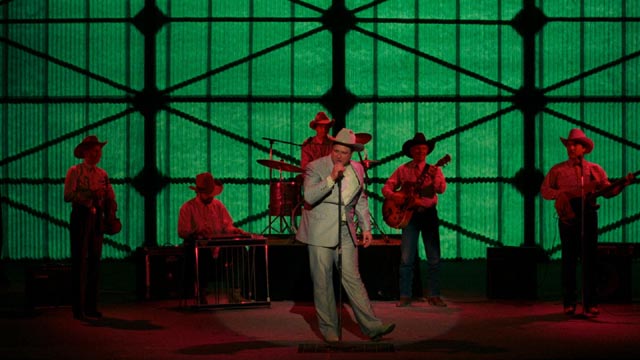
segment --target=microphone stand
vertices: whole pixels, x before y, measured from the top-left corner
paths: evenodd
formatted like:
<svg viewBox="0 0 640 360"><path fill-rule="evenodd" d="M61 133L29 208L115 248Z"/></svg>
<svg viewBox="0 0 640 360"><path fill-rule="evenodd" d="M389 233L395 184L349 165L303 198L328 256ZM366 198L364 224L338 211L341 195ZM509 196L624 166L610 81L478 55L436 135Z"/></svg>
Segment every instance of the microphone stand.
<svg viewBox="0 0 640 360"><path fill-rule="evenodd" d="M301 147L303 145L295 143L281 140L264 137L262 138L265 140L271 141L270 142L272 146L274 142L277 142L292 145Z"/></svg>
<svg viewBox="0 0 640 360"><path fill-rule="evenodd" d="M338 249L338 259L337 268L339 277L338 298L337 312L338 318L338 337L339 341L342 341L342 205L343 201L342 196L342 182L343 176L339 176L337 180L338 192L338 237L339 241L337 251Z"/></svg>
<svg viewBox="0 0 640 360"><path fill-rule="evenodd" d="M364 174L364 181L366 185L369 185L371 181L369 176L368 175L368 169L369 167L367 162L362 157L361 153L359 151L358 154L361 164L363 164ZM386 243L390 242L386 234L379 226L377 222L374 218L373 216L373 212L370 212L370 219L372 228L376 228L379 231L383 238Z"/></svg>
<svg viewBox="0 0 640 360"><path fill-rule="evenodd" d="M586 309L585 294L585 289L586 285L587 277L585 273L585 266L587 262L585 259L586 254L585 231L585 212L586 206L585 202L584 179L584 173L583 158L580 161L580 173L581 201L580 230L581 258L582 267L581 270L582 285L581 289L582 311L583 316L587 315Z"/></svg>

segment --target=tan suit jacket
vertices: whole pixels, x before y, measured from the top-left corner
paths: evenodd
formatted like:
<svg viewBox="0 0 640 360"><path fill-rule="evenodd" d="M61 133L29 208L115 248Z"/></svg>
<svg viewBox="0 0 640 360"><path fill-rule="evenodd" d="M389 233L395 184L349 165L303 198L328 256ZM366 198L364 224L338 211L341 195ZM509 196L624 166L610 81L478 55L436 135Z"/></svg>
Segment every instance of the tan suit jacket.
<svg viewBox="0 0 640 360"><path fill-rule="evenodd" d="M338 195L339 187L337 183L332 184L328 179L334 166L330 155L318 159L308 164L305 170L304 185L304 192L305 208L302 212L301 222L296 235L297 240L310 245L326 247L335 247L338 243L339 219ZM352 197L346 201L345 213L351 238L356 246L356 220L362 232L371 230L370 215L367 196L364 190L364 169L360 163L352 160L350 164L356 175L358 182L358 189Z"/></svg>

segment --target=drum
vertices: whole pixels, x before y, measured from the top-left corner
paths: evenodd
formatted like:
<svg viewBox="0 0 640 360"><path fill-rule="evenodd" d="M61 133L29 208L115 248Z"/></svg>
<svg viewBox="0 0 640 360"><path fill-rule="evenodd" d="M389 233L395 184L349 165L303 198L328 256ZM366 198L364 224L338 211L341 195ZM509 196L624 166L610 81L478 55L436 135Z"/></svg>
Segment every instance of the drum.
<svg viewBox="0 0 640 360"><path fill-rule="evenodd" d="M290 216L299 203L302 201L301 190L300 184L296 182L285 182L281 181L271 183L270 190L269 215L274 216Z"/></svg>

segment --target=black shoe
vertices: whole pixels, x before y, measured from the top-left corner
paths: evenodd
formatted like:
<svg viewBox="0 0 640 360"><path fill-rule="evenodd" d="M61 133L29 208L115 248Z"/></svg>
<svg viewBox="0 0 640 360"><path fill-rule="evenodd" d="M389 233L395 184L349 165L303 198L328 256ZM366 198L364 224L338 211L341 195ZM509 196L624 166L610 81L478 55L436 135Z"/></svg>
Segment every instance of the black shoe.
<svg viewBox="0 0 640 360"><path fill-rule="evenodd" d="M377 332L373 333L370 337L372 341L378 341L384 336L392 332L395 328L395 324L391 323L392 324L383 325Z"/></svg>
<svg viewBox="0 0 640 360"><path fill-rule="evenodd" d="M396 307L407 307L411 305L411 300L409 297L401 296L399 301L396 305Z"/></svg>
<svg viewBox="0 0 640 360"><path fill-rule="evenodd" d="M199 296L198 301L200 305L207 305L208 303L207 298L208 292L206 288L201 288L199 291Z"/></svg>
<svg viewBox="0 0 640 360"><path fill-rule="evenodd" d="M324 337L324 341L329 344L336 344L340 342L340 341L337 335L328 335Z"/></svg>
<svg viewBox="0 0 640 360"><path fill-rule="evenodd" d="M428 303L433 306L442 307L447 307L447 304L438 296L434 296L436 297L429 297L428 299Z"/></svg>
<svg viewBox="0 0 640 360"><path fill-rule="evenodd" d="M102 313L96 310L92 311L86 311L85 314L87 317L96 318L102 318Z"/></svg>
<svg viewBox="0 0 640 360"><path fill-rule="evenodd" d="M594 316L598 316L600 313L599 308L596 306L590 306L592 307L588 307L585 312L586 313L589 315Z"/></svg>
<svg viewBox="0 0 640 360"><path fill-rule="evenodd" d="M575 314L576 306L574 305L567 305L569 306L564 306L564 314L570 316L571 316Z"/></svg>

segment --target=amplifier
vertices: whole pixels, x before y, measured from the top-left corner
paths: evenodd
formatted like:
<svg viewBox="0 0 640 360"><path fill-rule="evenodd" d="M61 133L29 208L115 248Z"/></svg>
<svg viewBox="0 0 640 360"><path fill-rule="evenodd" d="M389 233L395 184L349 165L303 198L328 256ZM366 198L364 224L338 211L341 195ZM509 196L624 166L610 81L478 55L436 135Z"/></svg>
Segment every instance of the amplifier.
<svg viewBox="0 0 640 360"><path fill-rule="evenodd" d="M603 303L615 303L632 302L632 262L635 252L635 248L634 244L622 243L599 243L597 250L597 288L598 300Z"/></svg>
<svg viewBox="0 0 640 360"><path fill-rule="evenodd" d="M182 246L166 246L164 247L146 247L137 249L136 261L137 275L136 288L138 298L146 300L157 299L180 298L183 294L184 250Z"/></svg>
<svg viewBox="0 0 640 360"><path fill-rule="evenodd" d="M521 299L534 300L538 298L537 285L537 264L545 260L544 252L540 249L535 247L514 247L506 246L504 247L493 247L487 248L487 297L491 299Z"/></svg>
<svg viewBox="0 0 640 360"><path fill-rule="evenodd" d="M49 306L71 306L71 264L43 264L28 268L26 271L25 292L26 306L31 309L38 307Z"/></svg>

